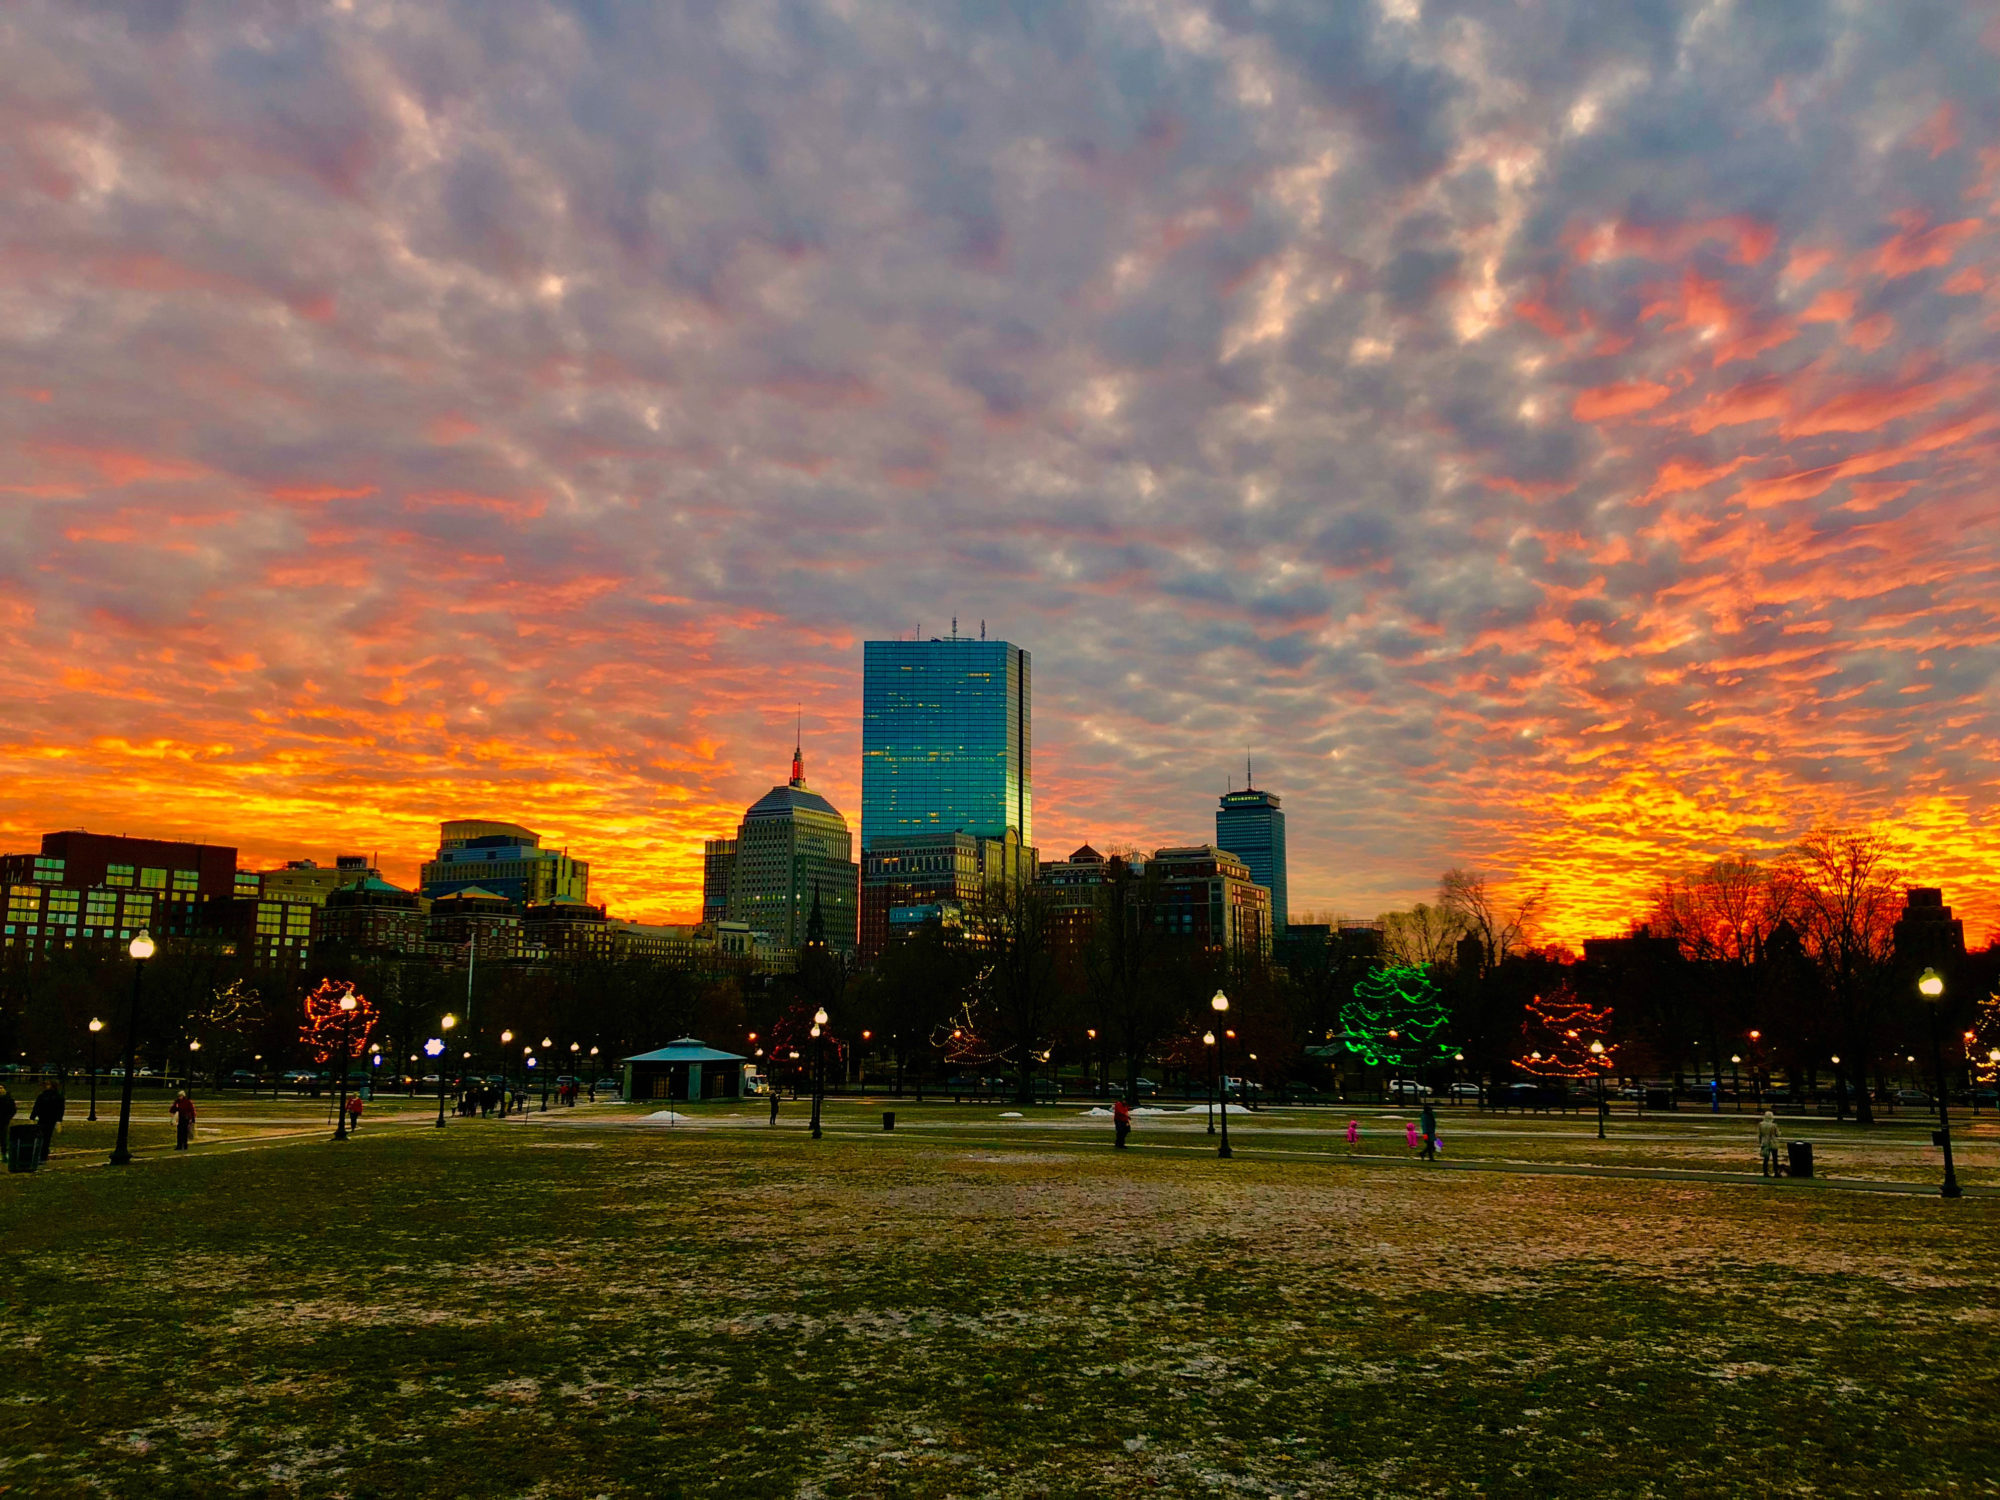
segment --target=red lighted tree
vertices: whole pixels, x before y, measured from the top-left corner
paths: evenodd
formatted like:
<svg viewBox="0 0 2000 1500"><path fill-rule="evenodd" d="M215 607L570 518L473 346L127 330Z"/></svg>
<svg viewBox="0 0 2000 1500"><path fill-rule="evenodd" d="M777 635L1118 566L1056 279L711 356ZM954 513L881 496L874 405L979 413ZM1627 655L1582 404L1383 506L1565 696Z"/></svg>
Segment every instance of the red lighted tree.
<svg viewBox="0 0 2000 1500"><path fill-rule="evenodd" d="M1535 1077L1573 1081L1600 1077L1610 1070L1616 1046L1609 1041L1612 1007L1594 1008L1578 997L1569 981L1564 979L1549 994L1536 996L1527 1007L1523 1028L1523 1053L1514 1060L1517 1068ZM1591 1050L1596 1043L1602 1050Z"/></svg>
<svg viewBox="0 0 2000 1500"><path fill-rule="evenodd" d="M361 1058L377 1019L377 1012L351 981L326 979L303 999L304 1017L299 1036L318 1062L324 1064L338 1057L345 1046L349 1059ZM344 1008L341 1002L350 996L355 1003L352 1009Z"/></svg>

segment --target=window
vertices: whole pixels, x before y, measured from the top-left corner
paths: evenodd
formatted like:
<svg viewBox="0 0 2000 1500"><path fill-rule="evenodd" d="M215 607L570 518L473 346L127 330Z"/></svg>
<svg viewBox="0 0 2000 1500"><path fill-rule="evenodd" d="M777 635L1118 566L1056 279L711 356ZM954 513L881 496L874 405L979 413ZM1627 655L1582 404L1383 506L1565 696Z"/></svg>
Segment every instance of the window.
<svg viewBox="0 0 2000 1500"><path fill-rule="evenodd" d="M175 870L172 874L172 886L175 892L195 892L199 884L199 871L185 870Z"/></svg>
<svg viewBox="0 0 2000 1500"><path fill-rule="evenodd" d="M106 868L105 884L114 887L131 887L134 880L134 867L128 864L109 864Z"/></svg>
<svg viewBox="0 0 2000 1500"><path fill-rule="evenodd" d="M143 889L164 891L167 887L167 873L164 869L152 868L143 868L139 873L139 884Z"/></svg>

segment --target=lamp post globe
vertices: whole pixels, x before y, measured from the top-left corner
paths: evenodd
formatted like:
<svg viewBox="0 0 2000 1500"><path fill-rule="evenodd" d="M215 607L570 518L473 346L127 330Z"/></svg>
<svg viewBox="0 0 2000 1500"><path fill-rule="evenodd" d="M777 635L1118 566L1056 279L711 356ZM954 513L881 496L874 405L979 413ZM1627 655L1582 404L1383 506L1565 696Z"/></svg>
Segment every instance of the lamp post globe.
<svg viewBox="0 0 2000 1500"><path fill-rule="evenodd" d="M1930 1033L1939 1125L1935 1140L1942 1149L1944 1171L1940 1196L1952 1199L1962 1197L1962 1190L1956 1178L1950 1131L1949 1111L1939 1031L1939 1012L1945 989L1945 979L1933 968L1927 967L1918 978L1916 986L1929 1011Z"/></svg>
<svg viewBox="0 0 2000 1500"><path fill-rule="evenodd" d="M136 1032L142 993L144 965L155 953L155 945L148 931L143 929L129 942L128 951L134 965L133 985L129 1009L119 1123L115 1144L109 1159L111 1165L124 1165L130 1162L129 1127L136 1056Z"/></svg>

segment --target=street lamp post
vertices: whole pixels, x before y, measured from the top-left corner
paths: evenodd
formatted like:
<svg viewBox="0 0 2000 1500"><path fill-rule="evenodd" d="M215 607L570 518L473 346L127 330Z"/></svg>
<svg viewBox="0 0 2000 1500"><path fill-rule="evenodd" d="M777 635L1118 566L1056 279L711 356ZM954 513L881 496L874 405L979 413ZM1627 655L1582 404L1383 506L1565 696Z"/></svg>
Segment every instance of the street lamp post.
<svg viewBox="0 0 2000 1500"><path fill-rule="evenodd" d="M534 1053L533 1044L526 1044L523 1050L522 1080L522 1110L523 1116L527 1111L527 1096L532 1089L533 1070L537 1069L539 1062Z"/></svg>
<svg viewBox="0 0 2000 1500"><path fill-rule="evenodd" d="M822 1137L821 1120L824 1083L824 1031L829 1019L828 1012L822 1007L815 1012L811 1035L814 1041L814 1077L811 1118L811 1137L816 1140Z"/></svg>
<svg viewBox="0 0 2000 1500"><path fill-rule="evenodd" d="M352 991L341 996L338 1007L344 1015L340 1033L341 1063L339 1082L338 1116L334 1140L345 1141L350 1137L347 1127L347 1106L351 1041L351 1018L359 1006Z"/></svg>
<svg viewBox="0 0 2000 1500"><path fill-rule="evenodd" d="M1944 979L1933 969L1927 967L1917 981L1918 992L1928 1003L1939 1121L1938 1142L1942 1148L1944 1160L1944 1175L1940 1195L1946 1198L1962 1197L1962 1190L1956 1179L1950 1135L1950 1125L1938 1025L1938 1012L1945 988Z"/></svg>
<svg viewBox="0 0 2000 1500"><path fill-rule="evenodd" d="M1589 1048L1597 1076L1597 1137L1601 1140L1606 1139L1606 1124L1607 1108L1604 1089L1605 1048L1602 1040L1593 1040Z"/></svg>
<svg viewBox="0 0 2000 1500"><path fill-rule="evenodd" d="M502 1113L504 1118L508 1112L508 1095L511 1061L508 1051L514 1036L510 1029L504 1029L500 1034L499 1039L503 1049L501 1053L502 1069Z"/></svg>
<svg viewBox="0 0 2000 1500"><path fill-rule="evenodd" d="M97 1042L99 1033L103 1030L104 1024L101 1019L93 1017L88 1023L90 1080L89 1091L89 1107L88 1120L94 1122L97 1118Z"/></svg>
<svg viewBox="0 0 2000 1500"><path fill-rule="evenodd" d="M1735 1101L1735 1109L1740 1113L1740 1070L1741 1058L1740 1054L1731 1054L1732 1072L1732 1088L1736 1096Z"/></svg>
<svg viewBox="0 0 2000 1500"><path fill-rule="evenodd" d="M1227 1118L1228 1102L1222 1043L1219 1039L1216 1050L1218 1074L1222 1080L1217 1091L1221 1124L1218 1156L1226 1160L1233 1155L1230 1147ZM1218 988L1211 1000L1211 1008L1219 1018L1225 1017L1229 1008L1229 1000L1224 992Z"/></svg>
<svg viewBox="0 0 2000 1500"><path fill-rule="evenodd" d="M569 1049L572 1055L572 1079L575 1079L577 1071L581 1066L581 1044L573 1041ZM572 1094L571 1103L575 1102Z"/></svg>
<svg viewBox="0 0 2000 1500"><path fill-rule="evenodd" d="M199 1053L202 1045L199 1039L192 1039L189 1044L189 1054L186 1082L188 1088L193 1089L195 1081L195 1071Z"/></svg>
<svg viewBox="0 0 2000 1500"><path fill-rule="evenodd" d="M1217 1068L1216 1037L1213 1031L1204 1032L1202 1039L1206 1050L1209 1076L1207 1132L1210 1136L1216 1134L1215 1117L1215 1109L1217 1085Z"/></svg>
<svg viewBox="0 0 2000 1500"><path fill-rule="evenodd" d="M1763 1068L1763 1062L1761 1050L1761 1031L1753 1029L1747 1033L1754 1053L1752 1061L1753 1079L1753 1101L1756 1108L1762 1110L1761 1080Z"/></svg>
<svg viewBox="0 0 2000 1500"><path fill-rule="evenodd" d="M438 1068L440 1103L439 1123L441 1128L444 1117L443 1105L446 1083L446 1067L444 1060L449 1043L450 1032L457 1026L457 1016L448 1012L441 1019L440 1048L433 1056ZM463 1097L463 1071L461 1067L460 1092Z"/></svg>
<svg viewBox="0 0 2000 1500"><path fill-rule="evenodd" d="M547 1111L549 1094L551 1083L550 1078L544 1069L541 1075L541 1102L540 1107L543 1113ZM542 1056L546 1058L554 1044L551 1038L545 1036L541 1044L543 1051Z"/></svg>
<svg viewBox="0 0 2000 1500"><path fill-rule="evenodd" d="M114 1147L108 1162L113 1165L124 1165L130 1162L129 1131L136 1052L136 1034L142 991L144 965L155 953L155 945L148 932L142 929L130 942L128 951L134 962L134 980L129 1012L118 1130Z"/></svg>
<svg viewBox="0 0 2000 1500"><path fill-rule="evenodd" d="M436 1128L444 1128L446 1124L445 1104L446 1094L444 1065L442 1059L447 1046L443 1037L433 1037L425 1042L423 1050L438 1069L438 1108L435 1124ZM452 1017L446 1017L445 1021L448 1025Z"/></svg>

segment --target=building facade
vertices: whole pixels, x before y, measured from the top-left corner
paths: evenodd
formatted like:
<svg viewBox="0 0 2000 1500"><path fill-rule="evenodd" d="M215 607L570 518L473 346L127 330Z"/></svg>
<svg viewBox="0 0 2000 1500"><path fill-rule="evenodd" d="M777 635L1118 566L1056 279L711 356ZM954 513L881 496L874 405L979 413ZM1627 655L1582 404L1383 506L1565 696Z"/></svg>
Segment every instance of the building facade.
<svg viewBox="0 0 2000 1500"><path fill-rule="evenodd" d="M316 914L316 946L354 954L409 954L421 951L426 939L427 924L419 896L370 874L351 884L339 886L327 893ZM290 903L289 913L312 910L300 903Z"/></svg>
<svg viewBox="0 0 2000 1500"><path fill-rule="evenodd" d="M737 840L732 837L706 840L703 847L703 894L701 920L707 924L728 919L729 892L737 854Z"/></svg>
<svg viewBox="0 0 2000 1500"><path fill-rule="evenodd" d="M565 851L541 849L539 835L521 825L481 820L454 820L443 823L436 857L421 866L421 895L431 899L475 886L524 906L566 898L583 901L588 899L589 864L571 859Z"/></svg>
<svg viewBox="0 0 2000 1500"><path fill-rule="evenodd" d="M960 833L993 840L1011 834L1025 848L1033 845L1031 666L1029 652L1007 643L954 637L946 639L866 642L864 649L862 802L862 846L864 853L881 840Z"/></svg>
<svg viewBox="0 0 2000 1500"><path fill-rule="evenodd" d="M1282 937L1288 920L1285 818L1277 795L1247 785L1244 789L1224 794L1216 814L1216 846L1238 857L1247 867L1253 880L1270 892L1270 921L1274 937Z"/></svg>
<svg viewBox="0 0 2000 1500"><path fill-rule="evenodd" d="M212 937L240 892L255 893L256 878L237 875L235 848L63 831L43 835L40 853L0 856L0 880L7 897L0 951L26 957L79 948L104 950L127 942L142 929L161 942Z"/></svg>
<svg viewBox="0 0 2000 1500"><path fill-rule="evenodd" d="M1270 892L1252 880L1246 863L1226 850L1211 845L1159 849L1148 862L1147 873L1158 881L1150 893L1153 923L1170 935L1190 938L1205 948L1269 956L1271 945Z"/></svg>
<svg viewBox="0 0 2000 1500"><path fill-rule="evenodd" d="M862 853L860 957L866 962L880 955L893 937L936 925L955 930L963 927L967 911L981 901L990 885L1003 881L1020 883L1034 879L1036 854L1009 831L1001 837L980 837L964 832L914 834L883 838Z"/></svg>
<svg viewBox="0 0 2000 1500"><path fill-rule="evenodd" d="M773 788L747 811L735 837L730 866L726 920L743 923L781 949L796 950L805 942L807 920L816 898L822 905L829 949L851 954L856 946L859 869L853 858L853 839L843 816L827 800L806 786L801 752L795 748L790 782Z"/></svg>

